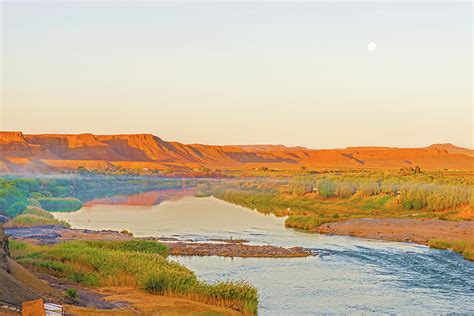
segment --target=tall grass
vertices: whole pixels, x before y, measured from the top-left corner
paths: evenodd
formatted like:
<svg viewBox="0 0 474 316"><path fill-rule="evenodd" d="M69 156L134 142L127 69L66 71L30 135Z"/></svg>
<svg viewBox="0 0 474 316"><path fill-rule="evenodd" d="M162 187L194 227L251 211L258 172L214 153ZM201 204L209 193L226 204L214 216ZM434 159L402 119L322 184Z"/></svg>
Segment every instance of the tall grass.
<svg viewBox="0 0 474 316"><path fill-rule="evenodd" d="M158 254L166 257L168 253L168 247L158 242L150 240L137 240L118 241L94 240L96 241L83 241L90 247L103 249L114 250L129 252L149 253Z"/></svg>
<svg viewBox="0 0 474 316"><path fill-rule="evenodd" d="M214 284L208 284L198 279L194 273L179 263L170 260L163 256L164 248L158 242L150 241L135 241L131 242L115 241L79 241L67 242L54 245L36 246L13 240L11 244L11 253L20 263L38 271L76 282L91 286L131 286L140 288L150 293L184 298L218 306L235 307L244 314L251 315L257 315L258 297L257 290L246 282L221 282Z"/></svg>
<svg viewBox="0 0 474 316"><path fill-rule="evenodd" d="M429 240L428 245L433 248L442 249L451 249L454 251L459 253L469 260L474 261L474 240L449 241L440 240L436 239L431 239L433 240Z"/></svg>
<svg viewBox="0 0 474 316"><path fill-rule="evenodd" d="M32 207L30 206L21 214L9 220L5 225L7 227L31 227L45 225L60 225L66 227L70 227L70 224L62 220L57 219L50 213L38 207Z"/></svg>
<svg viewBox="0 0 474 316"><path fill-rule="evenodd" d="M435 218L447 220L465 220L469 218L464 211L474 208L474 178L469 174L457 174L434 172L425 173L414 169L413 173L409 170L393 171L350 171L315 174L300 174L289 177L277 179L273 178L245 179L216 182L197 187L198 194L211 195L229 202L257 210L263 213L273 213L279 216L297 216L288 219L286 223L288 227L311 229L321 223L321 216L324 222L332 221L339 216L343 219L367 217L398 218Z"/></svg>
<svg viewBox="0 0 474 316"><path fill-rule="evenodd" d="M285 222L285 226L287 227L306 230L311 230L325 223L326 223L337 220L338 217L328 218L321 217L315 216L293 215L292 215L287 218Z"/></svg>

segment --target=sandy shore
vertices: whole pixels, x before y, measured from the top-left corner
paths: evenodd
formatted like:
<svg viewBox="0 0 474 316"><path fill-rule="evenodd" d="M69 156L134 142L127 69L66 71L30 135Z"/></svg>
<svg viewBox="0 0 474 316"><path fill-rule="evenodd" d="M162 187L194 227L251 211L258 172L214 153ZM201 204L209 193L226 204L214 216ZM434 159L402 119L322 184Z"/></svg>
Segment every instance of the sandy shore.
<svg viewBox="0 0 474 316"><path fill-rule="evenodd" d="M474 240L474 221L458 221L460 222L425 219L400 219L378 218L362 218L358 219L351 219L344 221L323 224L315 229L314 232L326 234L341 235L404 242L412 242L422 244L427 244L430 239L439 239L447 241Z"/></svg>

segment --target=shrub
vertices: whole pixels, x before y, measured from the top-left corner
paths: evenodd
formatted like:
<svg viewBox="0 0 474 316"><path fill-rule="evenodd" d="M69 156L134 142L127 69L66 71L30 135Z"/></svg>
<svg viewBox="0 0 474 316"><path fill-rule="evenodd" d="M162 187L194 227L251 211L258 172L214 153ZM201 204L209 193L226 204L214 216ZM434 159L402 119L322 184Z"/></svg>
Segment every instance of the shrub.
<svg viewBox="0 0 474 316"><path fill-rule="evenodd" d="M347 198L352 196L354 193L354 187L352 183L348 183L346 182L344 183L339 183L335 185L335 190L334 194L339 197L343 198Z"/></svg>
<svg viewBox="0 0 474 316"><path fill-rule="evenodd" d="M298 195L303 195L307 193L311 193L313 191L313 187L312 183L305 181L293 181L289 183L288 188L289 193L292 193Z"/></svg>
<svg viewBox="0 0 474 316"><path fill-rule="evenodd" d="M329 222L332 220L328 219L323 218L325 217L319 216L320 217L313 216L295 215L291 215L286 219L285 224L286 227L295 228L299 229L310 230L319 226L327 222Z"/></svg>
<svg viewBox="0 0 474 316"><path fill-rule="evenodd" d="M68 288L65 292L65 297L66 297L74 301L75 299L76 301L77 295L77 290L73 288Z"/></svg>
<svg viewBox="0 0 474 316"><path fill-rule="evenodd" d="M13 217L20 214L26 209L27 205L26 203L22 201L18 201L8 207L6 211L6 215L10 216L8 217Z"/></svg>
<svg viewBox="0 0 474 316"><path fill-rule="evenodd" d="M334 183L329 180L323 179L325 180L321 180L318 184L318 191L320 195L327 198L328 197L330 197L334 195Z"/></svg>
<svg viewBox="0 0 474 316"><path fill-rule="evenodd" d="M59 212L64 211L74 211L79 210L82 206L82 202L79 200L75 198L40 198L38 200L41 205L42 208L48 211L55 211Z"/></svg>
<svg viewBox="0 0 474 316"><path fill-rule="evenodd" d="M145 281L143 286L144 290L152 294L157 294L161 295L165 293L169 286L169 281L167 277L163 274L159 274L157 275L150 275Z"/></svg>
<svg viewBox="0 0 474 316"><path fill-rule="evenodd" d="M381 189L379 183L375 182L371 182L369 183L365 183L361 184L358 188L358 192L359 192L364 196L370 196L379 194L381 191Z"/></svg>

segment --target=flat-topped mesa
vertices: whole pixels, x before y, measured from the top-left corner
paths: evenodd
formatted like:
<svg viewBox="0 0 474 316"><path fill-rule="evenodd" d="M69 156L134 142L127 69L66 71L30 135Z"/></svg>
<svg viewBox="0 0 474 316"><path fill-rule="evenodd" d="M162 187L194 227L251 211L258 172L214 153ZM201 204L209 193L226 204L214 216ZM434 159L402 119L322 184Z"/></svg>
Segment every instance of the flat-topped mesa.
<svg viewBox="0 0 474 316"><path fill-rule="evenodd" d="M446 149L467 149L462 147L456 146L451 143L440 143L438 144L433 144L427 147L428 148Z"/></svg>
<svg viewBox="0 0 474 316"><path fill-rule="evenodd" d="M69 143L69 147L72 148L82 147L89 146L105 146L107 145L103 143L98 140L93 134L87 133L85 134L73 135L77 137L68 137Z"/></svg>
<svg viewBox="0 0 474 316"><path fill-rule="evenodd" d="M160 139L158 137L148 133L140 133L138 134L127 134L107 135L97 135L96 137L100 140L109 140L113 139L115 140L119 139L124 140L147 141L152 141L156 139Z"/></svg>
<svg viewBox="0 0 474 316"><path fill-rule="evenodd" d="M0 142L24 142L25 140L24 136L22 132L14 131L0 131Z"/></svg>
<svg viewBox="0 0 474 316"><path fill-rule="evenodd" d="M134 134L102 135L84 134L56 134L24 135L20 132L0 132L0 158L8 159L0 169L15 172L26 169L26 163L19 164L14 158L27 158L58 169L75 169L79 166L90 165L94 169L112 168L111 165L143 170L156 168L163 170L170 168L193 170L203 166L210 169L251 169L268 168L298 170L303 166L307 168L322 168L389 169L398 170L404 167L419 166L423 169L441 169L474 170L474 150L446 144L441 144L417 148L407 148L364 146L335 149L309 149L298 147L286 147L282 145L251 145L217 146L201 144L187 144L165 141L158 137L148 133ZM38 166L28 166L36 170Z"/></svg>
<svg viewBox="0 0 474 316"><path fill-rule="evenodd" d="M106 145L97 140L96 136L92 134L88 133L82 134L52 134L30 135L25 135L25 139L32 144L41 145L49 147L58 146L65 146L71 148L85 147L94 146L104 146Z"/></svg>
<svg viewBox="0 0 474 316"><path fill-rule="evenodd" d="M144 134L129 134L107 135L97 135L96 137L102 142L109 144L117 144L121 142L126 142L127 145L142 152L148 159L155 160L160 159L162 152L161 143L167 143L163 141L158 137L151 134Z"/></svg>

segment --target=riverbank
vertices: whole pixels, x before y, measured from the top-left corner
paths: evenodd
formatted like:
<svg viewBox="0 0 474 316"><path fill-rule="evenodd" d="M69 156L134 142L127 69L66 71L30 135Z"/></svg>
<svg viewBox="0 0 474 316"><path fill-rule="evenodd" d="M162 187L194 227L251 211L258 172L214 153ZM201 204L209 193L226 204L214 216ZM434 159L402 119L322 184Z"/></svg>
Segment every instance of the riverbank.
<svg viewBox="0 0 474 316"><path fill-rule="evenodd" d="M472 193L472 187L474 179L472 174L457 174L429 173L403 169L398 172L346 172L296 176L290 179L250 181L221 182L198 187L197 192L203 195L207 195L266 214L270 213L280 217L286 217L284 226L308 232L359 237L391 241L417 243L440 249L452 249L470 260L474 260L474 201Z"/></svg>
<svg viewBox="0 0 474 316"><path fill-rule="evenodd" d="M383 240L402 242L410 242L427 245L431 239L440 239L448 241L465 240L474 240L474 221L464 221L456 222L422 219L404 219L382 218L359 218L357 219L351 219L343 221L327 223L321 225L310 231L325 234L342 235Z"/></svg>
<svg viewBox="0 0 474 316"><path fill-rule="evenodd" d="M168 255L181 256L215 256L232 257L255 258L274 258L303 257L312 256L313 254L310 250L299 247L286 248L269 245L248 245L242 242L238 243L225 241L208 243L187 241L187 242L176 240L171 242L169 237L157 238L153 237L147 238L136 238L125 232L120 233L115 231L107 230L98 231L85 229L73 229L60 226L49 225L51 226L40 226L25 228L10 227L5 229L5 233L14 239L40 245L51 244L56 244L60 242L80 240L97 240L120 241L137 239L140 240L155 240L168 247Z"/></svg>
<svg viewBox="0 0 474 316"><path fill-rule="evenodd" d="M198 278L194 272L168 257L166 247L155 241L134 239L121 241L99 240L81 240L61 242L50 244L34 244L12 239L9 243L11 257L23 266L34 273L49 275L61 280L66 280L82 287L93 289L98 289L106 287L130 287L141 293L183 299L237 311L245 315L256 315L258 306L258 293L254 287L245 282L231 280L209 283ZM76 290L67 290L64 295L72 300L76 300ZM89 307L90 303L84 304Z"/></svg>
<svg viewBox="0 0 474 316"><path fill-rule="evenodd" d="M411 242L430 246L441 249L452 249L460 253L468 260L474 261L474 221L461 221L457 222L426 219L404 219L382 218L359 218L342 221L327 223L321 225L309 231L324 234L341 235L382 240L402 242ZM461 243L465 246L458 248L455 247Z"/></svg>

